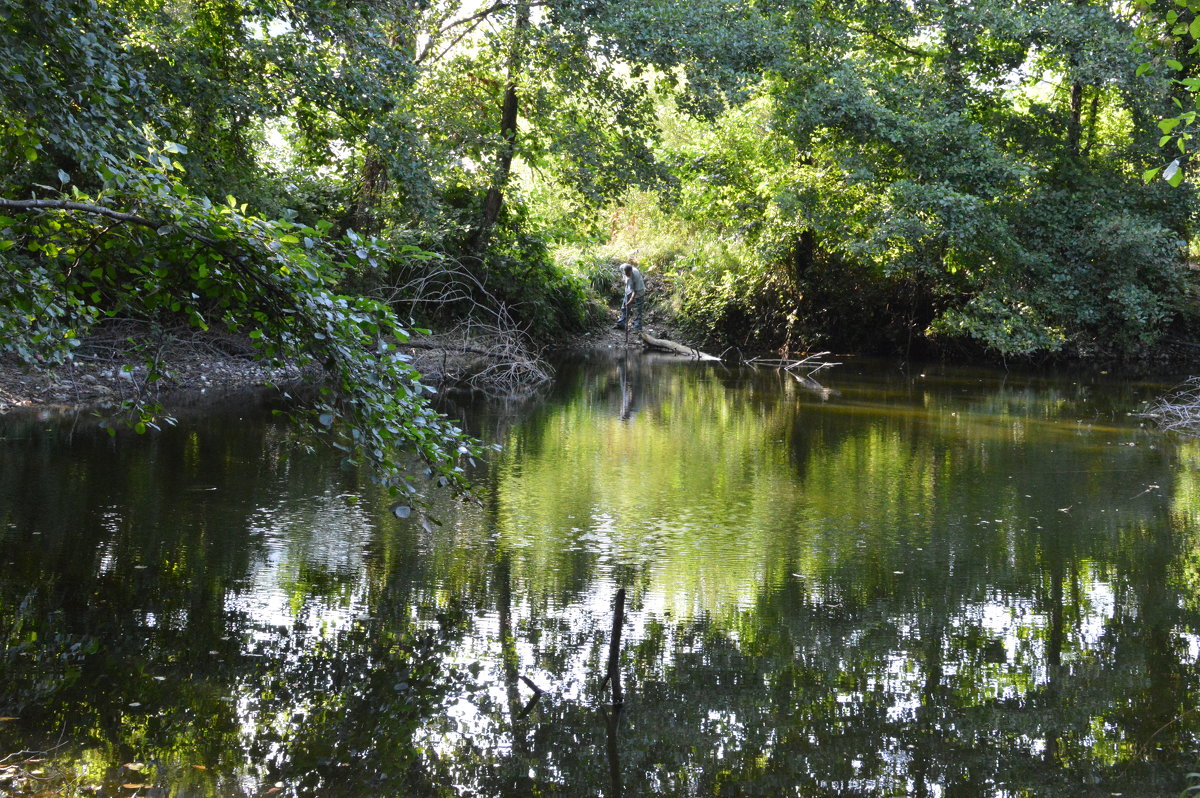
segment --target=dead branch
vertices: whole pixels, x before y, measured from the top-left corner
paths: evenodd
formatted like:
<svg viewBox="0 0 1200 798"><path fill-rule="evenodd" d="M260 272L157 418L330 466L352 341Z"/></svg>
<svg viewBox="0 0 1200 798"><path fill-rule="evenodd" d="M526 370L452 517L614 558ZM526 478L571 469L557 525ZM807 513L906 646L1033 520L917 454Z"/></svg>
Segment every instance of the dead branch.
<svg viewBox="0 0 1200 798"><path fill-rule="evenodd" d="M458 384L494 397L509 398L528 395L552 378L540 350L512 316L507 305L490 291L487 286L471 269L454 259L439 258L415 263L395 283L375 289L375 296L393 306L427 309L439 306L453 306L452 315L465 319L452 329L432 335L415 337L399 346L412 350L413 364L421 373L445 383Z"/></svg>
<svg viewBox="0 0 1200 798"><path fill-rule="evenodd" d="M1150 419L1163 430L1176 432L1200 438L1200 377L1191 377L1185 383L1168 394L1150 402L1144 411L1132 415Z"/></svg>
<svg viewBox="0 0 1200 798"><path fill-rule="evenodd" d="M417 370L443 383L459 384L489 396L508 397L527 395L551 380L551 374L540 353L524 333L518 329L502 309L494 323L467 321L447 332L407 341L399 346L403 349L411 349L414 356L412 363Z"/></svg>
<svg viewBox="0 0 1200 798"><path fill-rule="evenodd" d="M811 354L799 359L773 358L751 358L744 363L754 366L763 366L776 369L794 378L801 387L825 399L838 395L838 391L825 387L812 376L824 369L841 364L824 360L830 353L825 351Z"/></svg>
<svg viewBox="0 0 1200 798"><path fill-rule="evenodd" d="M810 376L826 368L842 364L835 362L826 361L822 359L829 355L828 350L812 354L800 359L768 358L752 358L744 362L749 365L762 365L794 373L803 370Z"/></svg>

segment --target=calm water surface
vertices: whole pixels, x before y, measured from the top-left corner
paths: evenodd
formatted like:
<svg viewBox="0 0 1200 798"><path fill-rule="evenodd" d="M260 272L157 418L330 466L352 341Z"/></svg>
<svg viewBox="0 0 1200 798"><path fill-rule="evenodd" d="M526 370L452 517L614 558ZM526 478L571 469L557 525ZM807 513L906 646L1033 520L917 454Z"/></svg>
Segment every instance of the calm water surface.
<svg viewBox="0 0 1200 798"><path fill-rule="evenodd" d="M82 422L0 417L0 759L0 794L228 796L1154 796L1179 794L1200 756L1200 445L1148 429L1128 414L1169 385L848 363L822 374L823 394L780 374L645 357L599 358L565 367L551 395L536 404L451 409L503 452L477 471L478 506L435 497L435 528L396 518L364 474L343 468L334 453L305 454L294 434L258 406L214 411L153 436L112 438ZM605 674L618 587L626 593L619 659L625 706L614 713Z"/></svg>

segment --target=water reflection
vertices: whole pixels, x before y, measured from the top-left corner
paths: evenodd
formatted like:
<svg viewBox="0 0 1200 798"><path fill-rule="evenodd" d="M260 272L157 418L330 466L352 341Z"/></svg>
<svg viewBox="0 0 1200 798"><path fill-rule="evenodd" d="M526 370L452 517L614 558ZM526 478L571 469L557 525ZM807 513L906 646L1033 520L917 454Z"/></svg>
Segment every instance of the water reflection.
<svg viewBox="0 0 1200 798"><path fill-rule="evenodd" d="M336 456L307 456L265 412L216 413L152 437L114 440L86 428L4 420L0 448L0 755L16 754L0 772L0 791L30 795L46 788L117 795L620 795L1158 795L1178 791L1198 749L1197 448L1143 429L1125 414L1160 387L850 363L821 376L837 393L812 391L783 374L649 357L599 358L565 367L552 395L536 408L470 407L475 428L505 449L479 474L481 506L444 502L432 531L393 517L363 475L341 469ZM607 669L616 595L627 592L620 659L624 706L614 713Z"/></svg>

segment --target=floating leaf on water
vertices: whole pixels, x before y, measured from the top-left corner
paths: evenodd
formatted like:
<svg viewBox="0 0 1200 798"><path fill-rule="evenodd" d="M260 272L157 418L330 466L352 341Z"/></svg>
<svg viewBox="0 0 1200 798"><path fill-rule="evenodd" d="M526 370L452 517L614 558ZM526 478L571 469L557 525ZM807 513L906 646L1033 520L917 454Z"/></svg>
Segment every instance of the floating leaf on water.
<svg viewBox="0 0 1200 798"><path fill-rule="evenodd" d="M5 716L7 717L0 717L0 722L9 722L19 720L19 718L17 717Z"/></svg>
<svg viewBox="0 0 1200 798"><path fill-rule="evenodd" d="M208 770L207 766L201 765L192 765L193 769L202 770Z"/></svg>
<svg viewBox="0 0 1200 798"><path fill-rule="evenodd" d="M127 769L135 772L139 772L145 769L146 765L144 763L136 762L131 762L123 765L123 767Z"/></svg>

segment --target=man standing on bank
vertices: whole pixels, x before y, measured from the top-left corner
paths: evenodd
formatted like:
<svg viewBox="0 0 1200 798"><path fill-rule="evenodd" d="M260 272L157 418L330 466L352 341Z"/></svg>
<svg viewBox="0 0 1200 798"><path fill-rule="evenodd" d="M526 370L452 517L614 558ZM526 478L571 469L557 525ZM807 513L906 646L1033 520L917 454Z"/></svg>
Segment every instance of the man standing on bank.
<svg viewBox="0 0 1200 798"><path fill-rule="evenodd" d="M629 321L633 311L636 311L636 318L633 323L633 330L641 332L643 323L644 299L646 288L644 279L639 269L627 262L620 267L623 274L624 296L621 315L615 325L615 329L624 329Z"/></svg>

